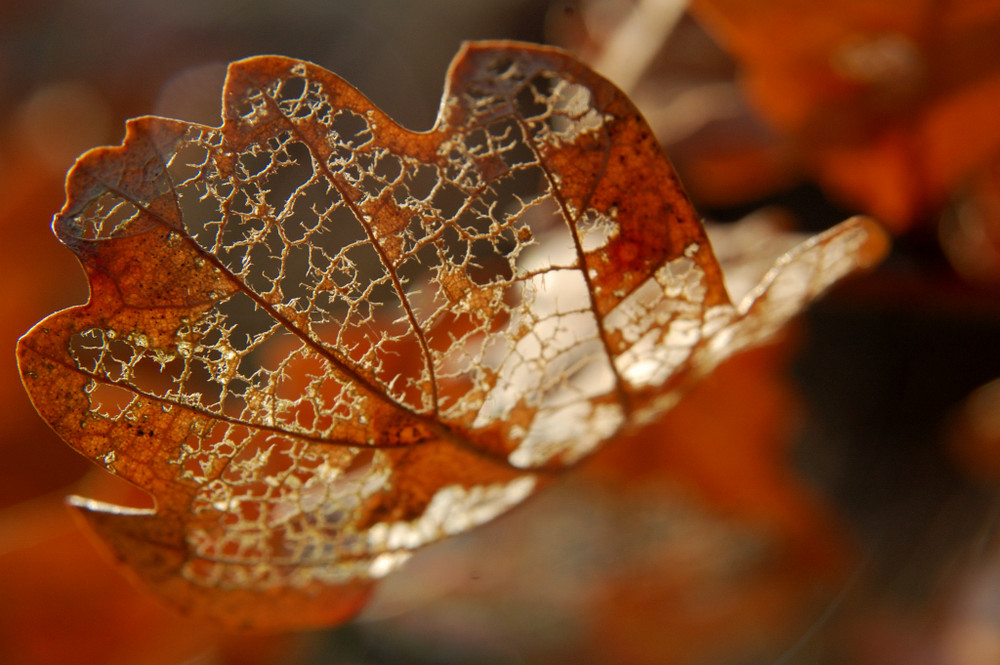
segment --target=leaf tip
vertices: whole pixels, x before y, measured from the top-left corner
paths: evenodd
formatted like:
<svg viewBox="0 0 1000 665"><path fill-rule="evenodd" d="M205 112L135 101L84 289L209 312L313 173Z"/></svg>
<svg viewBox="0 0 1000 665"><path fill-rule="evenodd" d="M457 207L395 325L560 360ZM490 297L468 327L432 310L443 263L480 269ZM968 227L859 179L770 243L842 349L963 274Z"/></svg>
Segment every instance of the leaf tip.
<svg viewBox="0 0 1000 665"><path fill-rule="evenodd" d="M846 220L845 224L853 224L864 231L865 239L857 250L857 264L860 269L866 269L871 268L880 263L888 254L891 249L892 241L889 233L882 224L869 216L859 215Z"/></svg>
<svg viewBox="0 0 1000 665"><path fill-rule="evenodd" d="M122 516L142 516L151 515L155 513L153 509L128 507L75 495L71 495L66 498L67 505L73 510L83 515L90 513L110 514ZM92 519L87 517L88 521Z"/></svg>

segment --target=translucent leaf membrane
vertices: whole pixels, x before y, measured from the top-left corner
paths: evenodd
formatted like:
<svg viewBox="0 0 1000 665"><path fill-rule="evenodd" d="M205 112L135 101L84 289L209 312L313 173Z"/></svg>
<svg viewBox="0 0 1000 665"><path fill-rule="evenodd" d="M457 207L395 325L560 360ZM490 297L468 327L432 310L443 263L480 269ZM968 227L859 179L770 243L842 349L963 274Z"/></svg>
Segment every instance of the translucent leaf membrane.
<svg viewBox="0 0 1000 665"><path fill-rule="evenodd" d="M451 66L437 125L423 134L402 129L340 78L312 64L279 57L255 57L230 66L220 129L150 117L131 120L123 145L84 154L69 175L67 203L54 222L56 233L80 258L91 282L90 302L47 318L22 339L18 352L25 384L38 410L73 448L152 494L156 511L127 511L79 498L81 512L143 580L178 605L240 626L285 627L343 621L361 606L372 581L397 568L413 550L492 519L527 498L551 476L624 430L662 414L692 382L735 351L768 335L835 280L880 258L886 240L871 222L853 219L791 251L739 305L730 304L707 237L666 159L633 105L613 86L557 49L506 43L467 44Z"/></svg>

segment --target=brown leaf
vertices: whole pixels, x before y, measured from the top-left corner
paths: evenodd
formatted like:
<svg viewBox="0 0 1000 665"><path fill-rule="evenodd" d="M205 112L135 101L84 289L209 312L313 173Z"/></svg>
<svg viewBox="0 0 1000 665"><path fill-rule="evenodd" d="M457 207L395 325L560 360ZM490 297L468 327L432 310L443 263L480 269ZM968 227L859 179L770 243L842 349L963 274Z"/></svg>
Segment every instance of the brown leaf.
<svg viewBox="0 0 1000 665"><path fill-rule="evenodd" d="M964 399L951 418L947 439L951 453L960 468L976 481L988 486L995 486L1000 478L1000 416L1000 379L996 379L974 391Z"/></svg>
<svg viewBox="0 0 1000 665"><path fill-rule="evenodd" d="M342 80L313 64L275 56L235 62L229 69L220 129L148 116L131 121L122 147L93 149L79 160L67 179L67 203L54 222L56 233L79 257L90 279L91 301L42 321L20 341L21 376L39 412L76 450L153 495L155 511L132 511L80 498L73 501L121 560L172 603L232 625L280 628L342 621L363 605L372 581L398 567L415 549L495 518L533 493L552 474L675 404L686 387L731 354L767 336L838 278L880 259L887 244L883 233L868 220L852 219L792 250L738 306L730 303L704 230L643 119L619 90L559 50L501 42L467 44L452 63L437 125L423 134L402 129Z"/></svg>
<svg viewBox="0 0 1000 665"><path fill-rule="evenodd" d="M972 179L956 199L956 203L940 221L938 233L942 248L956 271L967 281L996 288L1000 283L1000 160L995 160Z"/></svg>
<svg viewBox="0 0 1000 665"><path fill-rule="evenodd" d="M862 0L808 3L793 0L693 0L692 11L741 64L744 85L753 104L771 124L790 139L818 180L843 200L901 230L917 220L936 215L956 189L995 159L1000 146L1000 133L992 111L1000 101L1000 48L996 36L1000 21L1000 2L989 0L949 3L932 0L878 4Z"/></svg>
<svg viewBox="0 0 1000 665"><path fill-rule="evenodd" d="M268 635L254 636L226 634L210 624L181 616L126 582L93 547L88 534L79 529L73 516L66 508L63 497L54 492L0 510L0 593L6 601L0 607L0 660L6 665L38 665L44 663L72 663L76 665L173 665L191 662L210 662L225 665L259 665L290 662L298 648L293 635ZM143 500L140 492L96 469L81 483L88 491L120 501Z"/></svg>

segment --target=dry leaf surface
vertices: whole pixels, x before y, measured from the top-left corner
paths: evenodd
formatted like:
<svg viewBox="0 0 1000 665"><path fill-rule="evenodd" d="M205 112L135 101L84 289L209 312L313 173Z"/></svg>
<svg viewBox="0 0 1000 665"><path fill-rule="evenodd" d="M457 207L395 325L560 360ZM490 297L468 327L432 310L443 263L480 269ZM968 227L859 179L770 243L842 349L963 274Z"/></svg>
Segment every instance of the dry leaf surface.
<svg viewBox="0 0 1000 665"><path fill-rule="evenodd" d="M507 43L473 43L465 46L451 66L437 124L422 134L401 128L343 80L316 65L280 57L255 57L230 66L220 128L152 117L131 120L122 146L95 149L80 158L67 179L67 203L54 222L55 232L85 266L92 294L87 304L52 315L27 333L17 348L23 380L39 413L80 453L152 494L156 510L133 510L76 498L81 514L145 583L177 605L235 626L290 627L342 621L362 607L373 581L397 568L415 549L490 520L532 495L554 473L672 406L689 385L732 353L769 335L832 282L882 257L885 235L868 220L852 219L788 252L741 303L730 303L704 229L646 124L625 95L558 49Z"/></svg>

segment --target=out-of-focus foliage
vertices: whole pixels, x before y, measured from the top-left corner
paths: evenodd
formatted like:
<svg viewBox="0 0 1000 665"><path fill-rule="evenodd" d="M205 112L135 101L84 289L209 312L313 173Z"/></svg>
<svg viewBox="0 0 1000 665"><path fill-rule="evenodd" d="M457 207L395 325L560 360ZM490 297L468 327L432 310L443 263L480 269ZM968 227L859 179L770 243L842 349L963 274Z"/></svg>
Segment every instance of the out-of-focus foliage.
<svg viewBox="0 0 1000 665"><path fill-rule="evenodd" d="M806 168L848 204L870 212L899 230L939 212L961 185L996 159L1000 148L1000 132L991 111L1000 101L1000 45L994 37L1000 24L1000 3L990 0L954 3L926 0L893 3L852 0L809 4L794 0L694 0L691 12L738 62L741 82L757 111L794 145Z"/></svg>

